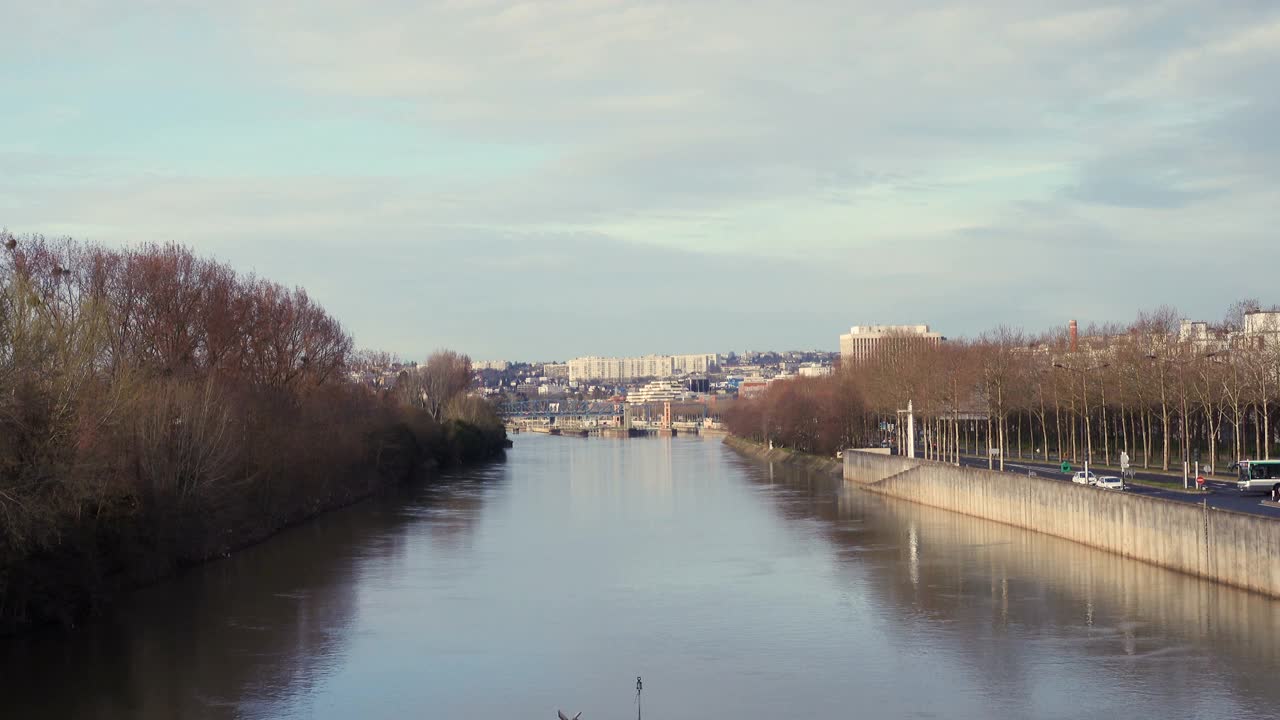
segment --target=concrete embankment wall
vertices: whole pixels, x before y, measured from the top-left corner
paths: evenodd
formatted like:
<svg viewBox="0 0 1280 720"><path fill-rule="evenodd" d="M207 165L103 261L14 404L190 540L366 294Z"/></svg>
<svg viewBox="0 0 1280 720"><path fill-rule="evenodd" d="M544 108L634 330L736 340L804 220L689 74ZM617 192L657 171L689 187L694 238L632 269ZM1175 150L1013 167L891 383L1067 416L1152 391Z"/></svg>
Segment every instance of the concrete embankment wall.
<svg viewBox="0 0 1280 720"><path fill-rule="evenodd" d="M812 472L840 474L842 466L841 461L833 458L800 453L786 448L770 448L759 443L729 435L724 438L723 443L740 454L760 460L792 466L804 467Z"/></svg>
<svg viewBox="0 0 1280 720"><path fill-rule="evenodd" d="M1267 517L1218 510L1201 505L1110 491L1045 478L1029 477L902 458L846 451L842 470L846 481L859 484L869 491L1041 532L1211 580L1280 597L1280 522Z"/></svg>

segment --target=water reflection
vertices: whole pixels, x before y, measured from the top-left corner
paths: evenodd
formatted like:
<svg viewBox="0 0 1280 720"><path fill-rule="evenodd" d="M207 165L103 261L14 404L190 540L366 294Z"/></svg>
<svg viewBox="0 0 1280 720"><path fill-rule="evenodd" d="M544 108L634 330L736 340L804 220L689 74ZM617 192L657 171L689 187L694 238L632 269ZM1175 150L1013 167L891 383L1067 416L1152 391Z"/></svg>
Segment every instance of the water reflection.
<svg viewBox="0 0 1280 720"><path fill-rule="evenodd" d="M778 500L783 515L797 520L811 513L823 519L852 592L862 593L880 611L876 617L898 624L900 633L918 632L921 622L933 628L932 637L966 659L982 686L996 689L995 698L1029 698L1038 702L1019 711L1042 706L1037 699L1055 698L1059 709L1076 708L1075 718L1088 714L1065 682L1058 688L1030 671L1047 670L1083 684L1090 664L1113 679L1108 686L1089 685L1091 696L1119 687L1125 694L1146 695L1179 717L1189 708L1203 708L1204 716L1267 717L1280 697L1271 669L1280 668L1280 603L1257 595L1133 561L1048 536L883 497L800 471L793 471L789 483L796 495ZM811 498L816 483L839 499L834 512ZM761 482L778 483L777 473L759 473Z"/></svg>
<svg viewBox="0 0 1280 720"><path fill-rule="evenodd" d="M825 476L742 459L715 442L684 438L590 439L520 436L506 464L474 470L331 515L227 561L200 568L180 580L142 593L115 617L69 639L43 633L0 647L5 709L22 718L400 718L430 715L476 718L553 717L556 707L584 711L584 719L630 716L636 675L645 676L646 717L678 718L879 717L994 718L1271 717L1280 694L1268 677L1277 666L1278 603L1041 535L865 493Z"/></svg>
<svg viewBox="0 0 1280 720"><path fill-rule="evenodd" d="M11 718L185 718L270 717L283 701L305 709L344 658L357 612L357 595L362 584L404 569L407 524L426 517L433 521L421 524L436 543L463 545L484 497L475 480L469 480L428 487L398 488L372 500L286 532L261 545L191 571L175 580L134 594L116 613L70 634L59 631L38 632L0 644L0 666L5 706L22 710ZM377 573L369 573L368 558L378 557ZM425 498L425 505L407 504Z"/></svg>

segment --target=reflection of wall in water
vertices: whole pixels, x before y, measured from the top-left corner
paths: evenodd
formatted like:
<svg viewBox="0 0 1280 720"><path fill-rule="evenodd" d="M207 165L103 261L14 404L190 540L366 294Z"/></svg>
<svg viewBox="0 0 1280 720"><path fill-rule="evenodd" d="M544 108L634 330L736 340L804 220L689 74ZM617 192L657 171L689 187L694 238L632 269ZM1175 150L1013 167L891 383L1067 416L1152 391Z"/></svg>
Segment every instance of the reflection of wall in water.
<svg viewBox="0 0 1280 720"><path fill-rule="evenodd" d="M983 655L972 664L993 669L983 681L1010 694L1032 694L1038 681L1027 670L1055 652L1089 653L1175 695L1196 684L1177 680L1208 671L1244 692L1259 692L1272 681L1259 669L1280 667L1280 603L1263 596L1197 578L1051 536L872 493L801 469L778 465L774 481L814 494L810 503L791 497L773 507L781 516L799 522L823 520L837 572L846 577L851 592L865 594L878 618L901 626L892 632L918 633L920 622L931 623L938 637L958 636L938 651ZM1060 648L1036 644L1035 637L1056 638L1077 637L1078 643ZM1214 668L1203 668L1196 647L1208 649L1224 661ZM766 463L744 470L759 483L770 482ZM1002 637L1015 634L1027 635L1032 641L1001 642ZM1200 700L1188 696L1188 707Z"/></svg>
<svg viewBox="0 0 1280 720"><path fill-rule="evenodd" d="M885 602L919 607L929 617L944 619L977 614L980 622L986 605L966 606L961 600L967 595L985 594L995 612L990 627L1051 628L1089 628L1095 643L1083 646L1105 657L1121 654L1140 656L1188 643L1211 648L1235 665L1212 669L1248 691L1273 681L1258 669L1280 667L1280 601L1087 547L1052 536L874 494L851 487L840 494L840 519L863 522L865 533L831 532L833 544L897 547L894 562L867 562L867 553L847 554L846 558L882 581L867 585L867 592L886 592ZM1091 627L1092 613L1103 607L1109 616L1131 619L1105 628ZM1206 669L1177 663L1150 666L1154 672L1202 672ZM1155 683L1170 682L1167 678L1152 678Z"/></svg>

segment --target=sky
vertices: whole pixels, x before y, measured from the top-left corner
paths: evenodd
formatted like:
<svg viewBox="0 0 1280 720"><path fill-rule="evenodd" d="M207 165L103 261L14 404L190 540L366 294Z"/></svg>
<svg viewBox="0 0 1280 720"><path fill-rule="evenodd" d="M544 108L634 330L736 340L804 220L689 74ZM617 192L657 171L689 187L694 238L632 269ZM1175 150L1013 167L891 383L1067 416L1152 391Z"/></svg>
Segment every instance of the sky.
<svg viewBox="0 0 1280 720"><path fill-rule="evenodd" d="M64 235L111 245L179 241L242 270L306 289L350 330L357 344L417 359L446 346L480 359L547 360L579 356L838 348L838 335L854 324L928 323L947 336L971 336L1001 324L1037 332L1066 325L1129 321L1141 310L1169 304L1190 318L1216 320L1239 298L1280 304L1280 2L1266 1L914 0L686 0L680 3L609 0L346 2L0 0L0 226L13 232Z"/></svg>

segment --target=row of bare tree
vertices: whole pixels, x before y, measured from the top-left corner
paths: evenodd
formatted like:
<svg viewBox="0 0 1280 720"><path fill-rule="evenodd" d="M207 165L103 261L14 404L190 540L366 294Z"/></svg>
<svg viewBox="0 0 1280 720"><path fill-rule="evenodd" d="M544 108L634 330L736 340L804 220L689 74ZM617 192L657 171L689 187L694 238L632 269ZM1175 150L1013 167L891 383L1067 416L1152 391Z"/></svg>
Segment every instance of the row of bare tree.
<svg viewBox="0 0 1280 720"><path fill-rule="evenodd" d="M903 443L902 411L911 401L924 453L936 459L954 459L965 452L989 456L994 465L1012 457L1116 463L1124 451L1135 466L1169 468L1195 456L1216 469L1241 458L1270 458L1275 451L1280 375L1280 333L1243 334L1242 314L1257 309L1257 302L1245 301L1235 305L1225 321L1200 334L1181 332L1176 312L1168 307L1142 314L1131 324L1090 329L1074 348L1067 331L1032 336L1002 327L971 340L950 340L934 346L924 342L885 343L886 349L867 361L845 366L832 378L774 383L764 397L744 404L727 420L734 432L806 450L829 452L849 445L890 440Z"/></svg>
<svg viewBox="0 0 1280 720"><path fill-rule="evenodd" d="M500 421L487 405L469 395L469 360L455 353L439 352L390 390L377 390L346 380L353 342L340 324L300 289L289 289L200 257L178 245L146 245L117 250L80 242L0 234L0 544L0 629L51 618L69 620L110 590L228 550L311 514L365 495L380 484L403 480L424 462L452 462L491 455L505 440Z"/></svg>

